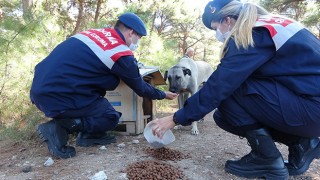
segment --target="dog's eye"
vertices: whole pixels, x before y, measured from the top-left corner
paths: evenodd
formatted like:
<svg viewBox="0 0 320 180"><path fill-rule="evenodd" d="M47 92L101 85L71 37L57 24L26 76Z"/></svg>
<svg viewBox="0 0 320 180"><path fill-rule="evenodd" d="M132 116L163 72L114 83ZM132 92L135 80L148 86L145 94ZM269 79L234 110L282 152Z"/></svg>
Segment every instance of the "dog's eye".
<svg viewBox="0 0 320 180"><path fill-rule="evenodd" d="M172 81L170 80L172 79L171 76L170 77L169 75L168 80Z"/></svg>
<svg viewBox="0 0 320 180"><path fill-rule="evenodd" d="M181 77L180 76L176 76L176 80L179 80Z"/></svg>

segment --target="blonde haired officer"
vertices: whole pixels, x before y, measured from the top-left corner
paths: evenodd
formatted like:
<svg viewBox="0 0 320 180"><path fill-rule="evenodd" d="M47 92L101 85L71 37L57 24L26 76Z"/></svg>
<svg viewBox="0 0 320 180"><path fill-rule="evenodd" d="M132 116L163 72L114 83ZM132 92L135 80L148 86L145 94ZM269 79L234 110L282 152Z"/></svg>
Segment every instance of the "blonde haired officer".
<svg viewBox="0 0 320 180"><path fill-rule="evenodd" d="M320 157L320 102L320 40L299 23L287 18L271 14L261 7L251 3L244 3L234 0L213 0L206 5L202 18L204 25L208 28L216 32L216 38L223 43L220 63L201 90L189 98L182 109L178 110L174 115L155 120L153 132L161 137L166 130L175 126L174 124L189 125L194 121L200 119L213 110L217 108L213 116L217 125L226 131L246 138L251 146L251 152L238 160L228 160L225 165L225 170L230 173L248 178L259 177L264 177L268 179L287 179L289 175L299 175L306 171L313 160ZM280 142L288 146L289 152L288 162L284 163L282 156L273 141Z"/></svg>

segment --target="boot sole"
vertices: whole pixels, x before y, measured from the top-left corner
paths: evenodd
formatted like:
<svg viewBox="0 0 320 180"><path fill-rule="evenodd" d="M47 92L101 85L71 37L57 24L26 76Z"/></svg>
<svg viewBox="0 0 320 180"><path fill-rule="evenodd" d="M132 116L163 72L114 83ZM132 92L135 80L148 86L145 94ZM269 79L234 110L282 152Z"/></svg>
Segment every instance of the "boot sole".
<svg viewBox="0 0 320 180"><path fill-rule="evenodd" d="M116 143L116 138L112 138L112 139L105 140L89 139L84 139L78 140L78 138L76 142L77 146L84 147L89 147L97 145L107 145L112 143Z"/></svg>
<svg viewBox="0 0 320 180"><path fill-rule="evenodd" d="M311 153L310 157L306 159L306 161L303 166L299 169L294 169L288 168L289 174L291 176L295 176L300 175L307 171L308 170L310 165L314 159L320 159L320 142L314 150L313 153Z"/></svg>
<svg viewBox="0 0 320 180"><path fill-rule="evenodd" d="M37 128L37 133L42 142L45 142L47 145L49 152L54 156L58 158L62 158L65 159L73 157L76 155L76 152L74 148L73 147L69 147L69 148L73 148L74 151L72 151L69 153L61 153L58 149L54 142L53 138L54 138L52 134L55 134L52 132L52 128L48 128L44 127L48 124L45 123L40 125Z"/></svg>
<svg viewBox="0 0 320 180"><path fill-rule="evenodd" d="M225 168L226 173L227 172L233 174L237 176L248 178L264 178L267 180L285 180L289 179L289 174L287 168L279 169L281 170L260 170L244 171L240 171L236 169L232 169L227 166Z"/></svg>

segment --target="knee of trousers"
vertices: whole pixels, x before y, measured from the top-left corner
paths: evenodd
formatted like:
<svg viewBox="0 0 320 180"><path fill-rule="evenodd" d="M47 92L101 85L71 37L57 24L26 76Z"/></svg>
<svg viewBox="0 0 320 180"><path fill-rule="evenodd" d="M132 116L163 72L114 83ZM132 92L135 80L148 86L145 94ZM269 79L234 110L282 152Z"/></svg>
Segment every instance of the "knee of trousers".
<svg viewBox="0 0 320 180"><path fill-rule="evenodd" d="M220 110L216 110L216 111L213 115L214 120L217 125L218 126L222 129L228 132L238 136L243 136L243 137L245 136L245 132L241 130L241 127L234 126L230 124L227 120L222 118L221 114L222 113L218 111Z"/></svg>
<svg viewBox="0 0 320 180"><path fill-rule="evenodd" d="M119 122L119 120L122 114L120 112L114 111L114 112L106 114L101 115L103 116L97 117L88 117L84 119L84 130L85 132L94 133L103 132L107 131L114 130Z"/></svg>

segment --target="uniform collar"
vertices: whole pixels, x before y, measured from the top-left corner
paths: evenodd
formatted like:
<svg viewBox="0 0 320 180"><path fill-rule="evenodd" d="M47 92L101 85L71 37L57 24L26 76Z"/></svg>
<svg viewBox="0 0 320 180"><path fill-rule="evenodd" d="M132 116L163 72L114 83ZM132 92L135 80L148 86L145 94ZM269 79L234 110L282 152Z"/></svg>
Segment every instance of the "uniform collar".
<svg viewBox="0 0 320 180"><path fill-rule="evenodd" d="M119 35L124 42L126 42L126 41L122 33L117 29L114 30L119 34Z"/></svg>

